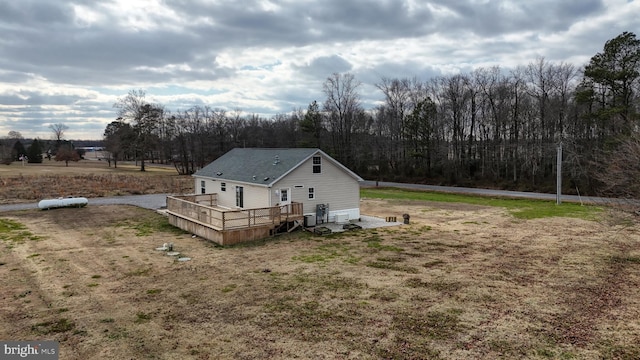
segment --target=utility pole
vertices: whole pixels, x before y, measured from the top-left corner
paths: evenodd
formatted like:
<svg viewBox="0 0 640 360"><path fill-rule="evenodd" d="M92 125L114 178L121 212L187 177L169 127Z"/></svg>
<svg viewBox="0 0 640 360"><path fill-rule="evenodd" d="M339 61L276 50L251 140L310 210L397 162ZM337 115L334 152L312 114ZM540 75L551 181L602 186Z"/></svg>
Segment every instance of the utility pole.
<svg viewBox="0 0 640 360"><path fill-rule="evenodd" d="M562 180L562 143L560 142L557 147L557 175L556 204L559 205L561 204Z"/></svg>

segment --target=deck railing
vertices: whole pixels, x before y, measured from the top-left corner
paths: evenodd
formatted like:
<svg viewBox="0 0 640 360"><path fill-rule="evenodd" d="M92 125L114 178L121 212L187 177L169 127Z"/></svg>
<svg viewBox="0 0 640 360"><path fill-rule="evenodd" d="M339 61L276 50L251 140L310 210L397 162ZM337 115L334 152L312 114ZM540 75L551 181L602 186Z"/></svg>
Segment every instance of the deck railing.
<svg viewBox="0 0 640 360"><path fill-rule="evenodd" d="M217 194L202 194L204 195L167 196L167 210L175 215L195 221L212 227L218 230L225 230L270 225L278 225L291 219L300 219L303 215L303 204L294 202L290 204L286 205L271 207L247 209L239 209L229 210L217 208Z"/></svg>

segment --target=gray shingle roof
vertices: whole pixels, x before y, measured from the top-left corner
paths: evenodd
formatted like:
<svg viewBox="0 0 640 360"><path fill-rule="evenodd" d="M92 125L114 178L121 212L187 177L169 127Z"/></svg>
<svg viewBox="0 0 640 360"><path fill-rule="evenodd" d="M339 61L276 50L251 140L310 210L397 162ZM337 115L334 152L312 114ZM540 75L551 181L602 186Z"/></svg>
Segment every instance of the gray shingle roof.
<svg viewBox="0 0 640 360"><path fill-rule="evenodd" d="M288 173L300 165L307 159L317 153L319 153L341 166L338 162L330 158L327 154L316 148L234 148L203 168L197 171L193 176L209 177L217 179L244 182L269 186ZM345 168L345 171L349 173L358 180L362 180L358 175Z"/></svg>

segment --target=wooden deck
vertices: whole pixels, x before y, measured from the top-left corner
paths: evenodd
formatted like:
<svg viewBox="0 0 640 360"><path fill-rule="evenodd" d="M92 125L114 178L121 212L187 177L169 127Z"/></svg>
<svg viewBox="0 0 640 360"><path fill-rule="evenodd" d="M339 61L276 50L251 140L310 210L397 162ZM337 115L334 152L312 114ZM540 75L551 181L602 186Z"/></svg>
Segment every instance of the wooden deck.
<svg viewBox="0 0 640 360"><path fill-rule="evenodd" d="M222 245L227 245L264 238L274 235L277 229L284 225L295 223L302 224L304 217L302 211L303 203L293 203L281 206L250 209L223 209L217 206L217 194L203 194L201 195L167 196L167 214L172 225Z"/></svg>

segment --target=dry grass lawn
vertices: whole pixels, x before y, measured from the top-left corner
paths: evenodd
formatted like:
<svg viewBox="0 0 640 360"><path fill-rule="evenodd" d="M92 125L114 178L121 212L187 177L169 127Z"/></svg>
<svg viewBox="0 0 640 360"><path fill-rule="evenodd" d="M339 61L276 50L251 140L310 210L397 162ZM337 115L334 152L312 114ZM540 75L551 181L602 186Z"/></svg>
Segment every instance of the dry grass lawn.
<svg viewBox="0 0 640 360"><path fill-rule="evenodd" d="M79 162L70 162L68 167L64 162L49 161L45 159L42 164L24 164L16 161L10 165L0 165L0 204L8 204L29 201L38 201L45 198L52 198L72 196L95 197L163 193L180 193L193 191L193 179L189 176L179 176L174 168L167 166L157 166L153 164L147 164L145 172L139 172L139 166L129 163L120 163L117 168L109 167L107 161L89 160L83 160Z"/></svg>
<svg viewBox="0 0 640 360"><path fill-rule="evenodd" d="M321 237L306 233L295 233L248 245L222 248L168 226L164 217L153 212L129 206L90 206L80 209L34 210L0 214L0 339L19 340L55 339L61 343L61 359L488 359L503 358L560 359L640 359L640 233L634 218L607 212L597 221L563 218L516 220L505 209L473 205L367 199L362 201L362 214L385 217L411 213L411 225L358 231ZM173 241L177 251L193 259L182 263L154 248Z"/></svg>

